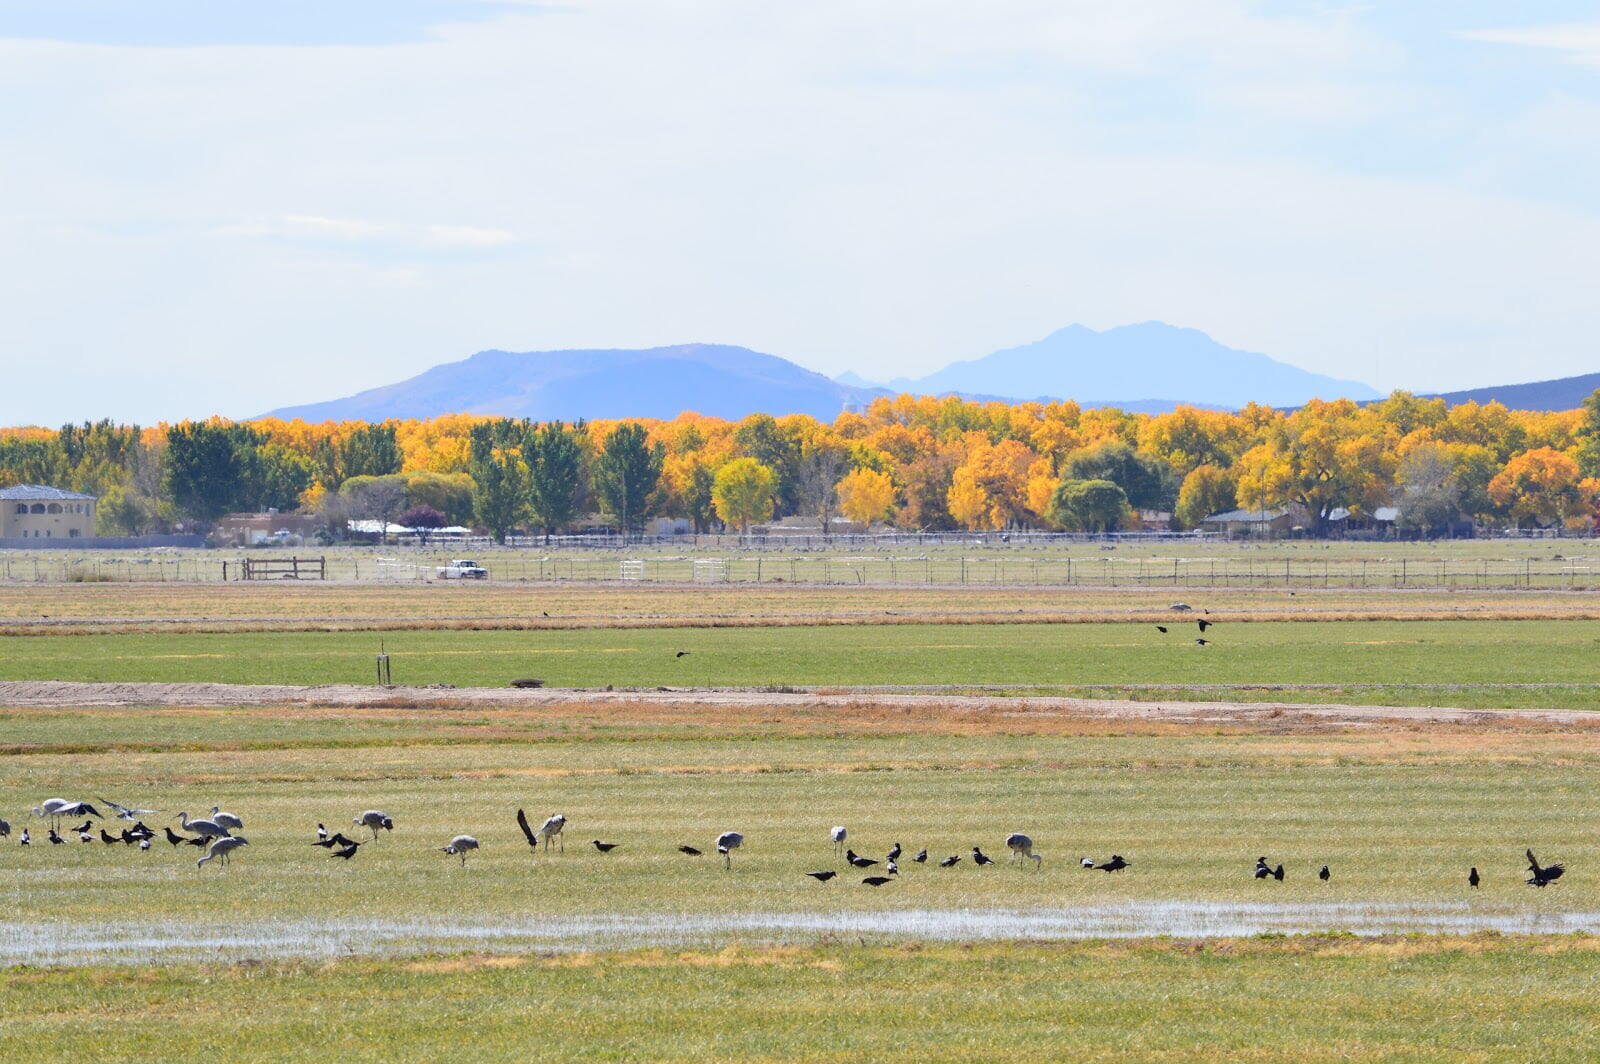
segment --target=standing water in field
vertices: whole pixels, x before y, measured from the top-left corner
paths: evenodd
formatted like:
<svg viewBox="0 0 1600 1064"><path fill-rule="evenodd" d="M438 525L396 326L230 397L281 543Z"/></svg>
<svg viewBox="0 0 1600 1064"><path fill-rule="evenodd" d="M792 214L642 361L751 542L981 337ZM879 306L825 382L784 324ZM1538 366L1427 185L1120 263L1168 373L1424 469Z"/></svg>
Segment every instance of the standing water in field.
<svg viewBox="0 0 1600 1064"><path fill-rule="evenodd" d="M734 939L747 943L791 943L833 934L934 941L1172 937L1193 938L1344 932L1360 935L1496 932L1511 934L1558 934L1600 931L1600 912L1547 912L1520 908L1484 909L1464 904L1327 904L1295 905L1160 901L1110 904L1061 909L941 909L845 913L656 914L573 916L554 924L545 921L349 920L243 921L207 930L168 924L87 924L50 921L0 928L0 964L138 963L276 957L333 957L492 948L505 951L619 949L654 946L715 947Z"/></svg>

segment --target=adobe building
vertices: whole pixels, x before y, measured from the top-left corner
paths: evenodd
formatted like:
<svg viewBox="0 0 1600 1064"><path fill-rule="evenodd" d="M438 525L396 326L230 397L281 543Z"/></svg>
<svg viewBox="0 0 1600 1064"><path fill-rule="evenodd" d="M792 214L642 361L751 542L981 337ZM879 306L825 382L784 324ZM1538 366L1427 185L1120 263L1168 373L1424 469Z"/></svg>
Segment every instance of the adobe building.
<svg viewBox="0 0 1600 1064"><path fill-rule="evenodd" d="M0 490L0 540L19 539L87 539L94 535L96 497L47 486L19 485Z"/></svg>

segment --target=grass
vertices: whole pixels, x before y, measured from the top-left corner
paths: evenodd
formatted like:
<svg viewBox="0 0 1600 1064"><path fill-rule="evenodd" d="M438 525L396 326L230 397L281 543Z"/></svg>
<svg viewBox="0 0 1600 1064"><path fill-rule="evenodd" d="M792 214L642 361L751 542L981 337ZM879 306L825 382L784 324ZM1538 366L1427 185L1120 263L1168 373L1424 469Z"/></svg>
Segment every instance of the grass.
<svg viewBox="0 0 1600 1064"><path fill-rule="evenodd" d="M120 954L61 954L70 967L12 966L0 981L0 1051L15 1059L433 1060L592 1059L990 1059L1009 1050L1047 1058L1158 1060L1580 1060L1600 1051L1593 1013L1595 940L1579 937L1303 938L1187 941L957 943L933 936L803 932L782 943L737 925L749 913L804 913L827 922L906 912L1084 913L1096 906L1273 903L1292 915L1334 902L1354 906L1323 929L1337 933L1363 906L1412 905L1473 921L1600 910L1600 843L1591 831L1600 779L1600 727L1420 726L1309 730L1289 722L1219 728L1090 721L1028 711L976 714L959 708L646 706L573 702L535 708L8 709L1 717L0 814L38 829L21 811L52 794L82 795L198 812L218 802L245 816L250 843L227 869L195 869L193 849L0 844L1 951L14 961L34 944L123 938ZM940 854L1000 848L1005 830L1028 829L1048 856L1041 870L907 867L899 882L876 892L844 878L819 886L801 873L835 864L824 832L838 821L872 855L896 840ZM347 865L306 844L318 819L336 828L374 804L392 813L398 828ZM510 818L515 807L570 816L566 855L533 856ZM620 915L685 929L670 946L617 935L586 942L585 920ZM731 826L749 835L731 870L674 851ZM1543 893L1522 885L1520 849L1529 843L1574 871ZM1135 863L1117 876L1078 870L1075 857L1117 850ZM484 842L465 870L435 848L462 830ZM1247 871L1258 852L1290 867L1285 883L1260 885ZM460 931L531 927L552 932L473 941ZM1488 877L1476 894L1461 882L1470 863ZM606 857L584 845L592 837L623 843ZM1336 872L1325 886L1311 874L1325 860ZM417 929L383 941L371 928Z"/></svg>
<svg viewBox="0 0 1600 1064"><path fill-rule="evenodd" d="M1600 634L1598 621L1348 622L1219 625L1206 634L1213 645L1198 647L1192 622L1173 622L1164 636L1152 624L835 626L817 627L529 631L409 631L382 634L397 683L503 687L513 678L533 676L560 687L828 685L1018 685L1115 690L1124 684L1186 690L1187 697L1231 698L1231 690L1206 690L1203 684L1287 688L1289 700L1344 699L1380 684L1383 699L1413 705L1496 706L1514 699L1557 708L1600 708L1600 679L1593 667ZM260 632L255 633L35 636L6 639L0 657L0 679L304 684L368 682L380 641L378 633ZM1301 684L1331 685L1333 689L1294 689Z"/></svg>
<svg viewBox="0 0 1600 1064"><path fill-rule="evenodd" d="M614 1060L991 1060L1021 1053L1028 1059L1179 1061L1553 1061L1594 1059L1600 1048L1593 1012L1594 940L1407 940L1360 942L1313 940L1127 944L754 948L524 958L473 956L427 961L346 961L329 964L201 966L148 971L15 971L0 983L0 1049L9 1059L37 1061L188 1059L251 1061Z"/></svg>

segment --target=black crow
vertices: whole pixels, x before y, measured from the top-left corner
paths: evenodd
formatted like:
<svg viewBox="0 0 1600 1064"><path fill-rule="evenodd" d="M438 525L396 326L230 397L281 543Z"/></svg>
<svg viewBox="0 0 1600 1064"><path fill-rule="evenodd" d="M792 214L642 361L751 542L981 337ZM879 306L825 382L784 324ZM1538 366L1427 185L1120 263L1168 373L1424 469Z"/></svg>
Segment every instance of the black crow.
<svg viewBox="0 0 1600 1064"><path fill-rule="evenodd" d="M1166 626L1158 625L1156 627L1158 631L1163 634L1167 634L1169 630Z"/></svg>
<svg viewBox="0 0 1600 1064"><path fill-rule="evenodd" d="M359 842L352 842L346 847L333 851L330 856L348 860L355 855L361 843Z"/></svg>
<svg viewBox="0 0 1600 1064"><path fill-rule="evenodd" d="M1275 880L1280 882L1284 880L1285 874L1284 865L1280 863L1276 868L1272 870L1272 875Z"/></svg>
<svg viewBox="0 0 1600 1064"><path fill-rule="evenodd" d="M1203 633L1215 622L1210 622L1204 619L1199 619L1197 622L1198 628L1201 633Z"/></svg>
<svg viewBox="0 0 1600 1064"><path fill-rule="evenodd" d="M675 658L680 658L689 654L689 651L680 650L675 653Z"/></svg>
<svg viewBox="0 0 1600 1064"><path fill-rule="evenodd" d="M593 840L592 844L600 853L607 853L621 845L614 843L605 843L599 840Z"/></svg>
<svg viewBox="0 0 1600 1064"><path fill-rule="evenodd" d="M886 860L892 862L896 861L901 856L902 850L901 844L896 842L886 856Z"/></svg>
<svg viewBox="0 0 1600 1064"><path fill-rule="evenodd" d="M1528 870L1531 874L1527 884L1542 888L1562 876L1565 870L1564 865L1557 864L1541 867L1536 860L1532 851L1529 849L1525 852L1529 862Z"/></svg>
<svg viewBox="0 0 1600 1064"><path fill-rule="evenodd" d="M858 855L851 849L847 849L846 854L847 862L852 866L859 869L870 867L878 863L876 860L863 857Z"/></svg>
<svg viewBox="0 0 1600 1064"><path fill-rule="evenodd" d="M1271 874L1271 869L1264 857L1259 857L1253 872L1254 878L1258 880L1268 878Z"/></svg>
<svg viewBox="0 0 1600 1064"><path fill-rule="evenodd" d="M939 862L938 866L942 868L947 868L959 863L962 858L958 855L952 855Z"/></svg>
<svg viewBox="0 0 1600 1064"><path fill-rule="evenodd" d="M892 881L892 878L887 876L869 876L862 879L863 884L869 885L875 887L883 885Z"/></svg>
<svg viewBox="0 0 1600 1064"><path fill-rule="evenodd" d="M1196 645L1203 647L1209 645L1209 641L1203 638L1197 638L1195 641Z"/></svg>
<svg viewBox="0 0 1600 1064"><path fill-rule="evenodd" d="M164 826L165 835L167 840L171 845L176 846L181 844L187 840L184 837L177 834L168 826Z"/></svg>
<svg viewBox="0 0 1600 1064"><path fill-rule="evenodd" d="M1325 883L1331 879L1331 873L1328 865L1324 864L1321 868L1318 874L1318 878Z"/></svg>
<svg viewBox="0 0 1600 1064"><path fill-rule="evenodd" d="M1131 863L1126 861L1122 856L1114 854L1110 860L1095 867L1099 870L1112 872L1129 867Z"/></svg>
<svg viewBox="0 0 1600 1064"><path fill-rule="evenodd" d="M827 882L838 874L832 870L826 870L824 871L804 873L808 876L815 879L820 882Z"/></svg>
<svg viewBox="0 0 1600 1064"><path fill-rule="evenodd" d="M972 858L974 862L980 866L984 866L994 863L987 855L983 854L979 847L975 846L972 849Z"/></svg>
<svg viewBox="0 0 1600 1064"><path fill-rule="evenodd" d="M704 852L690 845L682 845L677 848L680 853L691 856L702 856Z"/></svg>
<svg viewBox="0 0 1600 1064"><path fill-rule="evenodd" d="M926 848L923 848L914 856L913 861L916 863L926 863L928 856L928 852Z"/></svg>
<svg viewBox="0 0 1600 1064"><path fill-rule="evenodd" d="M1475 889L1479 887L1480 881L1480 875L1475 866L1469 869L1469 874L1468 878L1469 886Z"/></svg>
<svg viewBox="0 0 1600 1064"><path fill-rule="evenodd" d="M539 843L536 835L530 826L524 810L519 808L516 814L516 820L529 845L537 850Z"/></svg>

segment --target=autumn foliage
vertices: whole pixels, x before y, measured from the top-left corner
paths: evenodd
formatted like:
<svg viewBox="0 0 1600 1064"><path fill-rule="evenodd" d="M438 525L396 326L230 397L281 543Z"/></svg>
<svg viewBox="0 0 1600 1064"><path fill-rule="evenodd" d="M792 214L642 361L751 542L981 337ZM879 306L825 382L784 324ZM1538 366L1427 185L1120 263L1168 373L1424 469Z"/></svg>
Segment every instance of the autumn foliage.
<svg viewBox="0 0 1600 1064"><path fill-rule="evenodd" d="M103 495L117 531L132 531L269 505L319 512L396 502L382 486L393 481L405 506L427 506L452 522L550 532L623 516L631 528L647 516L680 516L700 530L790 517L931 530L1126 526L1143 513L1170 514L1173 527L1192 527L1219 509L1295 506L1316 526L1345 510L1359 517L1392 505L1419 531L1461 522L1583 528L1593 524L1600 490L1600 398L1573 412L1518 412L1496 404L1455 406L1398 392L1382 403L1312 402L1290 413L1254 405L1234 413L1185 407L1158 416L1058 402L999 403L901 395L825 422L801 415L723 420L688 412L670 420L599 421L552 427L465 415L380 424L262 420L236 425L220 420L141 428L111 424L0 430L0 485L42 482Z"/></svg>

